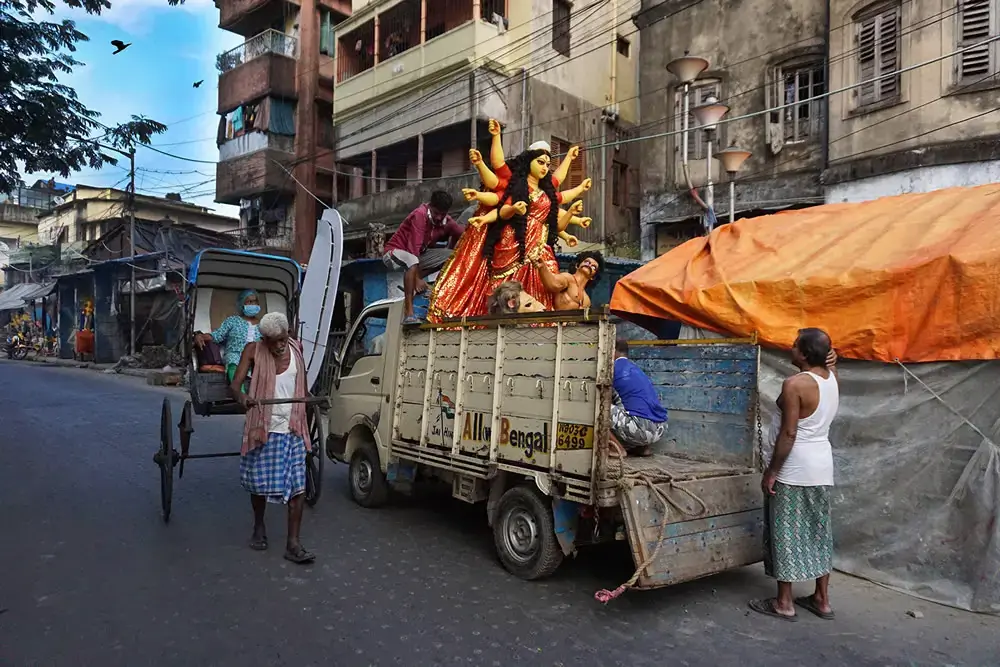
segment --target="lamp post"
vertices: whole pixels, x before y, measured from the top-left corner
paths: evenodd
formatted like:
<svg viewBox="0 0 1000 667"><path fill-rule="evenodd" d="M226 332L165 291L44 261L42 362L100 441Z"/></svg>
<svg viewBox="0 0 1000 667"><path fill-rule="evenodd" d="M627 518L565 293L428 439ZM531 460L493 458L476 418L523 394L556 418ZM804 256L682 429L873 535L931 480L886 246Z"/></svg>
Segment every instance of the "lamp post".
<svg viewBox="0 0 1000 667"><path fill-rule="evenodd" d="M683 83L682 102L683 106L682 125L682 164L687 175L689 144L688 140L690 105L690 87L700 74L709 67L709 63L705 58L691 56L686 49L683 57L675 59L667 64L666 69Z"/></svg>
<svg viewBox="0 0 1000 667"><path fill-rule="evenodd" d="M712 179L712 145L713 133L717 128L717 124L729 110L728 106L718 103L718 98L711 94L706 98L704 103L692 109L691 112L699 126L705 133L706 147L706 188L707 192L706 203L709 208L713 208L714 200L714 185Z"/></svg>
<svg viewBox="0 0 1000 667"><path fill-rule="evenodd" d="M716 153L715 156L720 162L723 168L727 173L729 178L729 223L734 222L735 208L735 179L736 175L744 163L752 154L751 152L738 148L734 145L730 145L729 147Z"/></svg>

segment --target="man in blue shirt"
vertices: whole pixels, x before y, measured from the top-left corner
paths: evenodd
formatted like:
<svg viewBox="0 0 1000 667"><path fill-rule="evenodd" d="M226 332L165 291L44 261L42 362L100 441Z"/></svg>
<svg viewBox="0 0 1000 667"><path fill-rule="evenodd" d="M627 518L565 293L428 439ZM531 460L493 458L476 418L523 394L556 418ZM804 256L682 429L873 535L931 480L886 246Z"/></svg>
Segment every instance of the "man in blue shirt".
<svg viewBox="0 0 1000 667"><path fill-rule="evenodd" d="M615 394L611 410L611 440L624 448L628 455L652 456L652 447L663 435L666 429L668 416L667 411L660 402L654 385L638 366L628 359L628 342L620 339L616 341L613 386Z"/></svg>

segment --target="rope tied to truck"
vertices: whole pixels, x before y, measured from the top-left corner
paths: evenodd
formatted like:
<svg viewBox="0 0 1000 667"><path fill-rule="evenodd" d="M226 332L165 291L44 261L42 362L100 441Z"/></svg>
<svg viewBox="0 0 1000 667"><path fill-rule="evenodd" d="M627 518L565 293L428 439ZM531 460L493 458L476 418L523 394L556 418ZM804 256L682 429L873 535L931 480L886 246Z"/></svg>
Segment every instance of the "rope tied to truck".
<svg viewBox="0 0 1000 667"><path fill-rule="evenodd" d="M628 580L613 590L602 589L596 592L594 597L599 602L605 604L618 597L636 584L642 572L655 561L666 537L666 519L672 507L685 518L694 519L709 513L705 501L689 488L678 486L675 483L684 479L662 468L656 471L643 470L634 472L625 472L624 451L613 443L609 449L618 459L618 469L622 472L616 484L621 492L627 491L638 485L643 485L649 488L652 495L659 500L663 508L664 520L656 545L650 554L638 567ZM687 495L699 509L694 512L670 496L679 492Z"/></svg>

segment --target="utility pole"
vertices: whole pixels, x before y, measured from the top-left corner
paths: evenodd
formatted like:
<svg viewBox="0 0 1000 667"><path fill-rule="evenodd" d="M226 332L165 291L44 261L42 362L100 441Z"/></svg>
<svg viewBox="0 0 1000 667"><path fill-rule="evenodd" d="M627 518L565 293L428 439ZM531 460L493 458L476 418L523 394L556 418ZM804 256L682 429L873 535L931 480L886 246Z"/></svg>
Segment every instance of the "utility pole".
<svg viewBox="0 0 1000 667"><path fill-rule="evenodd" d="M131 269L130 294L130 354L134 356L137 352L136 345L136 279L135 256L135 152L134 145L130 145L129 156L130 161L129 178L130 182L128 195L130 226L130 250L131 258L130 265Z"/></svg>

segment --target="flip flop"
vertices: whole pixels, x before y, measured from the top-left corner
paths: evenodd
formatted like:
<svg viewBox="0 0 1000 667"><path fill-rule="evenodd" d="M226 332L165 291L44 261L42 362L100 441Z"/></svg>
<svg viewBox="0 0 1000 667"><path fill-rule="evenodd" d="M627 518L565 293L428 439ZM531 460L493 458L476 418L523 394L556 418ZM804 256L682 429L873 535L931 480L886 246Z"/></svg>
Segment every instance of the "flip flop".
<svg viewBox="0 0 1000 667"><path fill-rule="evenodd" d="M284 558L289 561L298 564L306 564L311 563L315 560L316 556L300 545L296 550L285 550Z"/></svg>
<svg viewBox="0 0 1000 667"><path fill-rule="evenodd" d="M266 537L252 540L249 544L250 548L256 551L262 551L267 550L268 546L268 542Z"/></svg>
<svg viewBox="0 0 1000 667"><path fill-rule="evenodd" d="M776 611L774 606L775 598L760 600L752 600L747 604L751 610L764 615L778 618L785 621L796 622L798 619L796 615L787 616Z"/></svg>
<svg viewBox="0 0 1000 667"><path fill-rule="evenodd" d="M794 603L798 606L812 613L818 617L825 620L835 620L835 614L833 611L829 612L822 612L815 603L812 596L803 597L795 598Z"/></svg>

